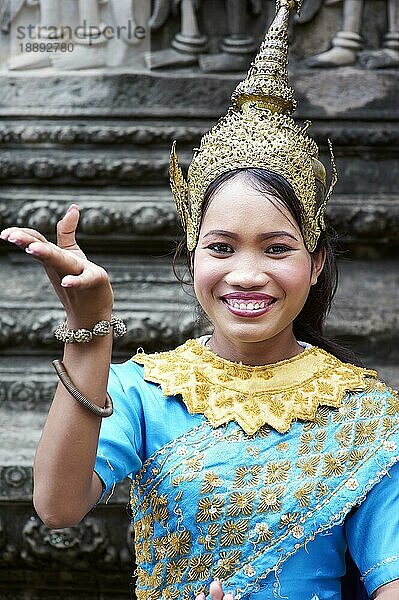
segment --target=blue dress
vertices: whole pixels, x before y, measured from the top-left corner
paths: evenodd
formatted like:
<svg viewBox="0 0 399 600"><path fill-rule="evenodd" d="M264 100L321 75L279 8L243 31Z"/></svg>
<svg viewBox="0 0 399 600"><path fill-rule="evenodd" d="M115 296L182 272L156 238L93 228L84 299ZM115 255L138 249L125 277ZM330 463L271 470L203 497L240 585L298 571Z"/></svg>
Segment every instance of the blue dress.
<svg viewBox="0 0 399 600"><path fill-rule="evenodd" d="M345 572L345 553L348 547L369 595L379 587L399 577L399 460L396 452L399 437L394 431L364 467L359 467L357 479L352 476L341 487L339 468L312 483L306 478L317 465L317 454L301 456L302 444L318 444L322 438L318 425L295 422L285 435L264 427L258 436L247 436L235 422L214 429L202 414L190 414L180 396L165 396L159 385L144 380L143 367L130 360L123 364L111 366L108 390L114 402L114 414L102 422L95 470L103 482L105 495L111 492L116 483L128 476L132 479L132 505L135 516L136 557L138 564L138 598L192 598L216 576L223 581L224 592L232 591L237 599L341 600L341 580ZM361 406L363 417L373 395L377 403L389 405L388 416L380 415L381 428L393 428L397 410L390 390L378 387L372 391L348 394L349 402L368 396ZM342 451L342 430L348 423L348 413L341 419L336 419L337 410L329 410L336 420L333 439L336 449L327 447L322 450L328 458ZM329 476L339 491L326 508L321 501ZM260 493L261 501L253 518L246 506ZM228 501L220 479L232 471ZM321 411L320 424L325 427L326 411ZM290 461L292 467L288 477L283 466ZM380 427L374 411L372 426ZM280 536L273 546L270 541L272 535ZM359 460L352 451L351 461ZM292 498L297 502L293 509Z"/></svg>

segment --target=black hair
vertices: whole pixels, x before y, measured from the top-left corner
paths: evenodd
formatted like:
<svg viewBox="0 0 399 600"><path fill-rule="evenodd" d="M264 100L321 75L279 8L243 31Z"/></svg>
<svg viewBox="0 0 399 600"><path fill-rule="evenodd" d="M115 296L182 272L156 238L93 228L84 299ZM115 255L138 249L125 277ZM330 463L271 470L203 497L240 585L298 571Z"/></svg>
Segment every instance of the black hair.
<svg viewBox="0 0 399 600"><path fill-rule="evenodd" d="M331 227L327 226L321 233L315 249L311 254L312 259L319 253L323 251L325 258L324 265L316 283L311 287L306 301L302 309L293 322L293 333L297 339L319 347L329 352L344 362L359 363L359 360L352 351L325 337L324 332L324 325L331 308L332 302L338 286L338 272L336 260L336 248L337 235ZM246 168L229 171L221 175L210 184L204 196L202 207L202 219L215 194L223 184L240 174L242 174L254 189L263 194L272 195L276 202L286 207L299 226L303 236L303 213L302 206L293 188L285 178L278 174L261 168ZM187 250L186 242L184 238L177 247L173 263L175 275L182 281L176 270L177 261L182 255L186 255L188 270L193 282L193 261L194 253Z"/></svg>

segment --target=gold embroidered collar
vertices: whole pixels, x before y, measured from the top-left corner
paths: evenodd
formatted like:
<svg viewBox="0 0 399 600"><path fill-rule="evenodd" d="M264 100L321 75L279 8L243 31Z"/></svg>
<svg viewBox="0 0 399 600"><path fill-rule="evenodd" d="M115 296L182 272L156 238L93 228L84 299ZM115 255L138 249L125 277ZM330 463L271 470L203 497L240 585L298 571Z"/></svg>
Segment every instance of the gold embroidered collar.
<svg viewBox="0 0 399 600"><path fill-rule="evenodd" d="M306 349L300 354L290 359L266 366L249 366L229 361L218 356L194 338L171 351L149 354L140 352L131 359L144 366L144 380L159 384L165 397L180 394L190 414L200 413L204 415L214 428L234 420L250 435L256 433L265 423L282 433L287 432L294 420L314 420L318 406L325 405L338 408L347 392L367 389L365 378L377 376L375 372L342 362L332 355L314 346Z"/></svg>

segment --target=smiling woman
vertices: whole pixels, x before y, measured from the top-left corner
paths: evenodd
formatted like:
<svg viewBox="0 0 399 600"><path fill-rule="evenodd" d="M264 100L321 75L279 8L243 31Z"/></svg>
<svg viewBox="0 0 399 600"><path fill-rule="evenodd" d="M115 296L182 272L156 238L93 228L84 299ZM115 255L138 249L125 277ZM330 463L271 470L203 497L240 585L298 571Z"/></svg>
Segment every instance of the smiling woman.
<svg viewBox="0 0 399 600"><path fill-rule="evenodd" d="M202 220L198 243L194 257L194 286L196 295L202 307L215 327L208 345L220 356L233 361L253 365L268 364L294 356L302 351L295 338L293 331L293 322L304 306L311 286L316 283L324 262L324 252L316 252L312 258L305 245L301 231L287 207L279 203L270 190L267 196L256 190L251 182L252 175L239 171L235 176L228 179L214 193Z"/></svg>
<svg viewBox="0 0 399 600"><path fill-rule="evenodd" d="M36 455L34 500L38 513L49 527L60 528L76 523L124 477L132 477L130 501L134 530L138 599L211 599L267 600L278 597L293 600L341 600L347 548L361 575L369 596L393 599L399 572L399 402L398 395L378 379L377 373L355 365L348 352L324 337L323 326L334 295L337 279L331 235L323 217L336 177L332 158L332 182L327 192L325 169L319 160L317 146L290 116L295 104L287 75L288 21L293 0L278 0L275 20L246 79L236 88L228 114L203 138L184 177L173 145L170 169L172 191L185 233L185 247L196 295L212 326L212 333L163 353L147 354L142 351L124 364L110 365L112 336L124 333L123 323L111 314L114 297L107 273L87 259L74 240L80 212L73 204L57 227L57 246L32 229L11 227L0 235L42 262L66 311L68 321L57 329L57 337L65 342L63 364L57 363L61 384L56 393ZM110 397L114 404L114 413L100 425L100 416L111 413ZM346 600L356 598L353 589Z"/></svg>

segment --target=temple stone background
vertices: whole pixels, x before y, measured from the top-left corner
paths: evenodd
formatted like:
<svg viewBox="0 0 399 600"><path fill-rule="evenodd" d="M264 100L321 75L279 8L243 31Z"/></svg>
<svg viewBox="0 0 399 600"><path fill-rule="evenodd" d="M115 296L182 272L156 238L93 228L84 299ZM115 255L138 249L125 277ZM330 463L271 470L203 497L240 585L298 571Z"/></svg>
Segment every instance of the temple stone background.
<svg viewBox="0 0 399 600"><path fill-rule="evenodd" d="M115 345L114 361L124 361L142 345L147 351L169 348L202 331L190 289L182 290L172 275L171 260L179 228L168 187L168 154L173 139L186 166L201 136L228 107L230 94L245 71L275 8L272 0L182 0L176 3L166 0L13 0L0 0L0 228L15 224L37 228L52 239L55 223L71 202L78 202L82 212L79 241L92 259L109 269L116 296L115 312L127 320L128 334ZM328 324L329 334L347 343L391 385L399 385L398 357L399 137L399 10L395 0L305 0L301 17L292 21L291 73L298 99L297 118L312 121L311 131L328 163L326 138L333 140L340 179L329 209L330 220L341 236L341 280L336 302ZM132 567L130 522L126 513L127 485L121 485L106 504L96 509L76 528L59 531L47 530L36 517L31 501L33 454L56 385L50 362L62 353L51 332L64 316L39 265L17 250L2 242L0 246L0 600L128 598Z"/></svg>

